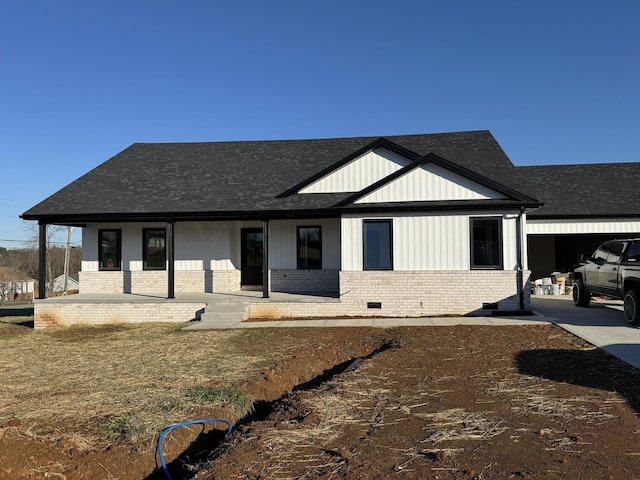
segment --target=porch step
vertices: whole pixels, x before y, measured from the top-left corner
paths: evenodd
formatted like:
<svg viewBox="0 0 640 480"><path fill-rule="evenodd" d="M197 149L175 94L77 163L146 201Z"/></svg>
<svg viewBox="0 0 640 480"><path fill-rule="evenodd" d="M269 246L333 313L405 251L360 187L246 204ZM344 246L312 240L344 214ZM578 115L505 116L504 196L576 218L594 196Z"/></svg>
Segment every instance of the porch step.
<svg viewBox="0 0 640 480"><path fill-rule="evenodd" d="M207 323L213 323L217 324L224 323L234 324L240 322L244 319L245 309L244 307L242 310L232 311L227 310L221 311L209 312L205 311L200 318L200 323L204 324Z"/></svg>
<svg viewBox="0 0 640 480"><path fill-rule="evenodd" d="M242 321L250 301L249 299L239 298L222 298L213 303L207 305L204 312L201 314L199 324L204 327L208 324L213 324L217 325L226 324L232 325Z"/></svg>
<svg viewBox="0 0 640 480"><path fill-rule="evenodd" d="M209 294L204 310L199 313L199 321L192 322L183 329L188 330L195 330L211 328L231 327L243 321L248 307L251 303L273 302L330 303L340 302L338 294L333 292L310 294L296 294L272 292L270 298L263 298L258 291L254 295L244 291L234 294Z"/></svg>

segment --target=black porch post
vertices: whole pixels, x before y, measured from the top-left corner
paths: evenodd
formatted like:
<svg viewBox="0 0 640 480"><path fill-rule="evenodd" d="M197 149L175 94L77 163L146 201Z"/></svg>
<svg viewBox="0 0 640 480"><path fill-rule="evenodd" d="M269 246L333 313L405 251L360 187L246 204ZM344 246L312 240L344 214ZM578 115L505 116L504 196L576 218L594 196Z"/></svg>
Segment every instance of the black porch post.
<svg viewBox="0 0 640 480"><path fill-rule="evenodd" d="M167 223L167 245L168 277L168 290L167 299L175 298L175 276L174 253L174 221L170 219Z"/></svg>
<svg viewBox="0 0 640 480"><path fill-rule="evenodd" d="M46 265L47 247L46 240L47 224L39 223L39 267L38 290L38 299L42 299L46 298L46 274L47 270Z"/></svg>
<svg viewBox="0 0 640 480"><path fill-rule="evenodd" d="M269 298L269 256L268 241L269 233L268 235L269 220L263 220L263 298Z"/></svg>

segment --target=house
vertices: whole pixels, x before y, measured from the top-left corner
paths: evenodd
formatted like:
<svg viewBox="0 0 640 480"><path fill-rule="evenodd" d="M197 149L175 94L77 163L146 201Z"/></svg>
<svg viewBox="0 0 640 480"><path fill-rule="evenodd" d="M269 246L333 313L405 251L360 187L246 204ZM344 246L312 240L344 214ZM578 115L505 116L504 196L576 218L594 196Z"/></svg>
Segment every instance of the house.
<svg viewBox="0 0 640 480"><path fill-rule="evenodd" d="M0 267L0 303L7 301L22 300L33 300L34 294L34 280L27 275L11 267Z"/></svg>
<svg viewBox="0 0 640 480"><path fill-rule="evenodd" d="M494 311L525 311L531 309L526 236L533 225L544 225L529 220L542 205L536 186L544 182L529 183L527 168L515 167L488 130L439 134L280 141L144 144L132 145L21 215L23 219L39 221L41 266L46 258L45 226L49 224L81 226L83 233L83 256L79 298L92 296L92 301L72 303L36 302L36 326L57 323L52 320L81 310L94 321L190 320L199 307L215 311L215 306L200 302L149 303L145 310L127 300L138 294L173 299L186 295L236 292L258 288L266 299L274 292L334 296L332 303L268 303L269 315L304 317L382 316L391 317L484 314ZM107 294L122 295L107 308L95 298ZM266 316L264 303L251 314Z"/></svg>
<svg viewBox="0 0 640 480"><path fill-rule="evenodd" d="M66 275L66 284L65 281L65 275L63 274L55 278L53 284L53 290L54 294L63 294L71 292L75 292L79 291L79 274Z"/></svg>

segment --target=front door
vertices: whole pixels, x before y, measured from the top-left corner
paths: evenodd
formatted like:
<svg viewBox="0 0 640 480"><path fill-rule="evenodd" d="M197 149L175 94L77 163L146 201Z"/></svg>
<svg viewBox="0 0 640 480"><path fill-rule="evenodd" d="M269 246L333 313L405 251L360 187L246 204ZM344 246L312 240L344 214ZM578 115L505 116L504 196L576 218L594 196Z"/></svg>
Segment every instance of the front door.
<svg viewBox="0 0 640 480"><path fill-rule="evenodd" d="M263 284L263 232L261 228L243 228L241 231L241 285L245 286L258 286Z"/></svg>

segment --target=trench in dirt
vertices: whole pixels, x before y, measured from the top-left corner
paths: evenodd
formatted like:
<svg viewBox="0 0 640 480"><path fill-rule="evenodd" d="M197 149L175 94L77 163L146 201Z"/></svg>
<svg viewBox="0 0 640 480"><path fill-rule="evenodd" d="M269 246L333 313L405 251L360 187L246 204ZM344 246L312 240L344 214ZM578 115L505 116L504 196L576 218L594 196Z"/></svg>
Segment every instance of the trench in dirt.
<svg viewBox="0 0 640 480"><path fill-rule="evenodd" d="M309 380L294 386L277 399L272 401L259 400L254 403L252 412L235 423L230 436L241 435L244 428L260 422L265 422L278 406L286 402L290 395L303 391L310 391L321 388L324 384L333 380L344 374L356 369L365 361L386 350L400 347L400 343L396 340L386 340L383 344L365 356L355 357L340 363ZM194 477L206 463L225 454L224 443L227 439L226 431L216 429L205 432L203 423L203 430L193 442L174 460L166 465L172 479L189 479ZM160 480L168 478L161 467L145 478L145 480ZM290 416L282 420L296 420L296 414L292 411Z"/></svg>

